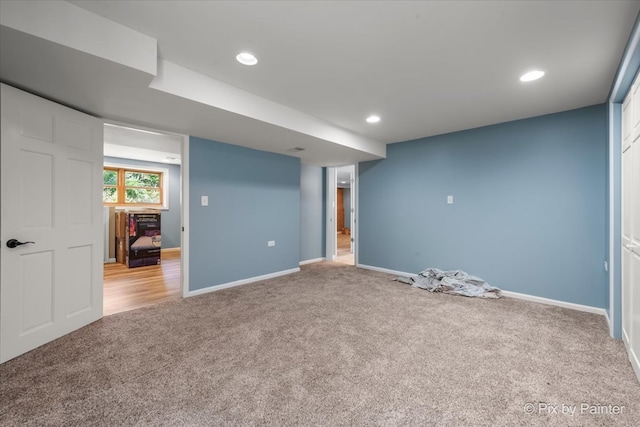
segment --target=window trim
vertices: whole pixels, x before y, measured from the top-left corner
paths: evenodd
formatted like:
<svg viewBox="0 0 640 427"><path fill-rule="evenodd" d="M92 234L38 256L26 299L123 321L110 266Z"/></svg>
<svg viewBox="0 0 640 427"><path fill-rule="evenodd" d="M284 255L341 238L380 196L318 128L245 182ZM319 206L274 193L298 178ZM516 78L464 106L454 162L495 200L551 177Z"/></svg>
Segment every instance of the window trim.
<svg viewBox="0 0 640 427"><path fill-rule="evenodd" d="M121 163L105 162L103 164L103 169L122 169L131 171L162 173L162 188L161 192L162 198L161 204L119 204L103 203L104 206L113 206L117 209L139 209L152 208L164 210L169 210L169 169L161 167L152 167Z"/></svg>

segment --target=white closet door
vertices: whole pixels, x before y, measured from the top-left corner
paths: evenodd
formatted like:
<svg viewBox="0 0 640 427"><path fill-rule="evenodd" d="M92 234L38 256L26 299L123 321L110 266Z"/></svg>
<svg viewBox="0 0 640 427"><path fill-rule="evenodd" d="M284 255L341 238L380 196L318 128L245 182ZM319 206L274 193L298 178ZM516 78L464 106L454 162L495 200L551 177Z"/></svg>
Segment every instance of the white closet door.
<svg viewBox="0 0 640 427"><path fill-rule="evenodd" d="M631 205L630 213L631 217L631 231L628 246L629 250L628 255L630 258L628 266L629 271L626 278L629 282L630 294L630 335L629 345L631 361L639 377L640 377L640 137L637 137L630 148L631 170L630 185L628 185L628 204Z"/></svg>
<svg viewBox="0 0 640 427"><path fill-rule="evenodd" d="M622 304L622 326L623 340L626 346L632 366L640 379L640 89L640 84L637 79L623 103L622 118L622 169L621 173L622 193Z"/></svg>

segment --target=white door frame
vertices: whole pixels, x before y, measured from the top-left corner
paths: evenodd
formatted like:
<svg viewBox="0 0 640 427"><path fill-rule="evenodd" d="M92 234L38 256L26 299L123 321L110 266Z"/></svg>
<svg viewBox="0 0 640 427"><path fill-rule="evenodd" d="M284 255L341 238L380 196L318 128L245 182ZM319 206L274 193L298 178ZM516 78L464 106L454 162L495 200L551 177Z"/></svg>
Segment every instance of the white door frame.
<svg viewBox="0 0 640 427"><path fill-rule="evenodd" d="M337 253L337 225L335 220L337 216L337 205L336 201L337 187L337 169L340 167L326 167L326 197L325 201L326 209L326 259L331 261L335 260ZM353 240L352 245L354 256L354 265L358 266L358 250L359 230L358 226L359 204L359 196L358 163L354 163L354 172L350 190L351 192L351 206L356 212L350 212L351 218L351 235ZM343 165L347 167L352 165Z"/></svg>
<svg viewBox="0 0 640 427"><path fill-rule="evenodd" d="M337 253L337 234L336 219L337 169L336 167L327 167L326 172L326 259L330 261L335 260Z"/></svg>
<svg viewBox="0 0 640 427"><path fill-rule="evenodd" d="M189 222L189 135L183 135L181 166L181 292L183 298L187 297L189 293Z"/></svg>
<svg viewBox="0 0 640 427"><path fill-rule="evenodd" d="M353 240L352 245L354 256L354 265L358 266L359 263L358 258L359 224L359 182L358 178L359 164L355 162L354 167L354 173L351 185L351 204L354 210L351 214L351 235Z"/></svg>
<svg viewBox="0 0 640 427"><path fill-rule="evenodd" d="M353 170L350 175L350 196L349 215L350 221L349 225L350 233L350 250L353 255L354 253L354 262L355 260L355 231L354 227L355 223L355 199L354 201L356 191L355 184L355 171L356 165L354 165Z"/></svg>
<svg viewBox="0 0 640 427"><path fill-rule="evenodd" d="M609 119L609 133L608 137L609 161L609 250L608 258L609 280L609 318L610 336L616 337L615 329L621 330L621 314L617 308L617 302L621 301L620 295L621 291L621 257L620 244L622 240L621 226L622 216L619 203L621 199L620 191L621 175L620 169L616 168L617 158L622 152L621 118L622 100L626 95L626 91L622 93L624 81L633 70L632 65L640 44L640 27L636 25L633 29L629 39L618 70L608 99ZM616 324L620 324L620 328L614 328Z"/></svg>
<svg viewBox="0 0 640 427"><path fill-rule="evenodd" d="M129 123L105 119L104 123L144 130L147 131L178 136L182 138L181 148L180 183L181 192L180 196L181 254L181 296L185 299L188 295L189 272L188 268L189 250L189 186L189 136L160 129L147 127Z"/></svg>

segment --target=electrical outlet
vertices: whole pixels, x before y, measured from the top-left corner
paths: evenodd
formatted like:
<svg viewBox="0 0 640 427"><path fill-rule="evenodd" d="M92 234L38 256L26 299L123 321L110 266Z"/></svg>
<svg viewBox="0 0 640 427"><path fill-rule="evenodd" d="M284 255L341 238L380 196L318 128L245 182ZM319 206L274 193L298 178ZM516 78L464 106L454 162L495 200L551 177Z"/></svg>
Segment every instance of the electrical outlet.
<svg viewBox="0 0 640 427"><path fill-rule="evenodd" d="M275 241L273 240L267 242L268 247L274 247L275 245Z"/></svg>
<svg viewBox="0 0 640 427"><path fill-rule="evenodd" d="M447 204L453 204L453 197L454 196L451 195L447 196Z"/></svg>

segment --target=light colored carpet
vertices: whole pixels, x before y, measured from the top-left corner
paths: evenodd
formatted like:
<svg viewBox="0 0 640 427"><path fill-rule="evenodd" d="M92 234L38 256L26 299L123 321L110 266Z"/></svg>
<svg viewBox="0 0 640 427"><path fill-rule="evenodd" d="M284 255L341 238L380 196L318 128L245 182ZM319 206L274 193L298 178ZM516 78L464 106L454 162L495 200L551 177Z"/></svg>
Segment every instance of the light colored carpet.
<svg viewBox="0 0 640 427"><path fill-rule="evenodd" d="M488 300L430 293L391 281L391 276L334 263L324 262L305 266L301 273L113 315L0 366L0 425L290 425L637 425L640 418L640 387L628 363L622 342L610 338L602 316L511 299ZM580 413L580 405L621 405L620 415ZM562 405L577 406L574 416L562 414ZM534 414L526 414L526 403L534 404ZM556 414L544 404L557 405Z"/></svg>

